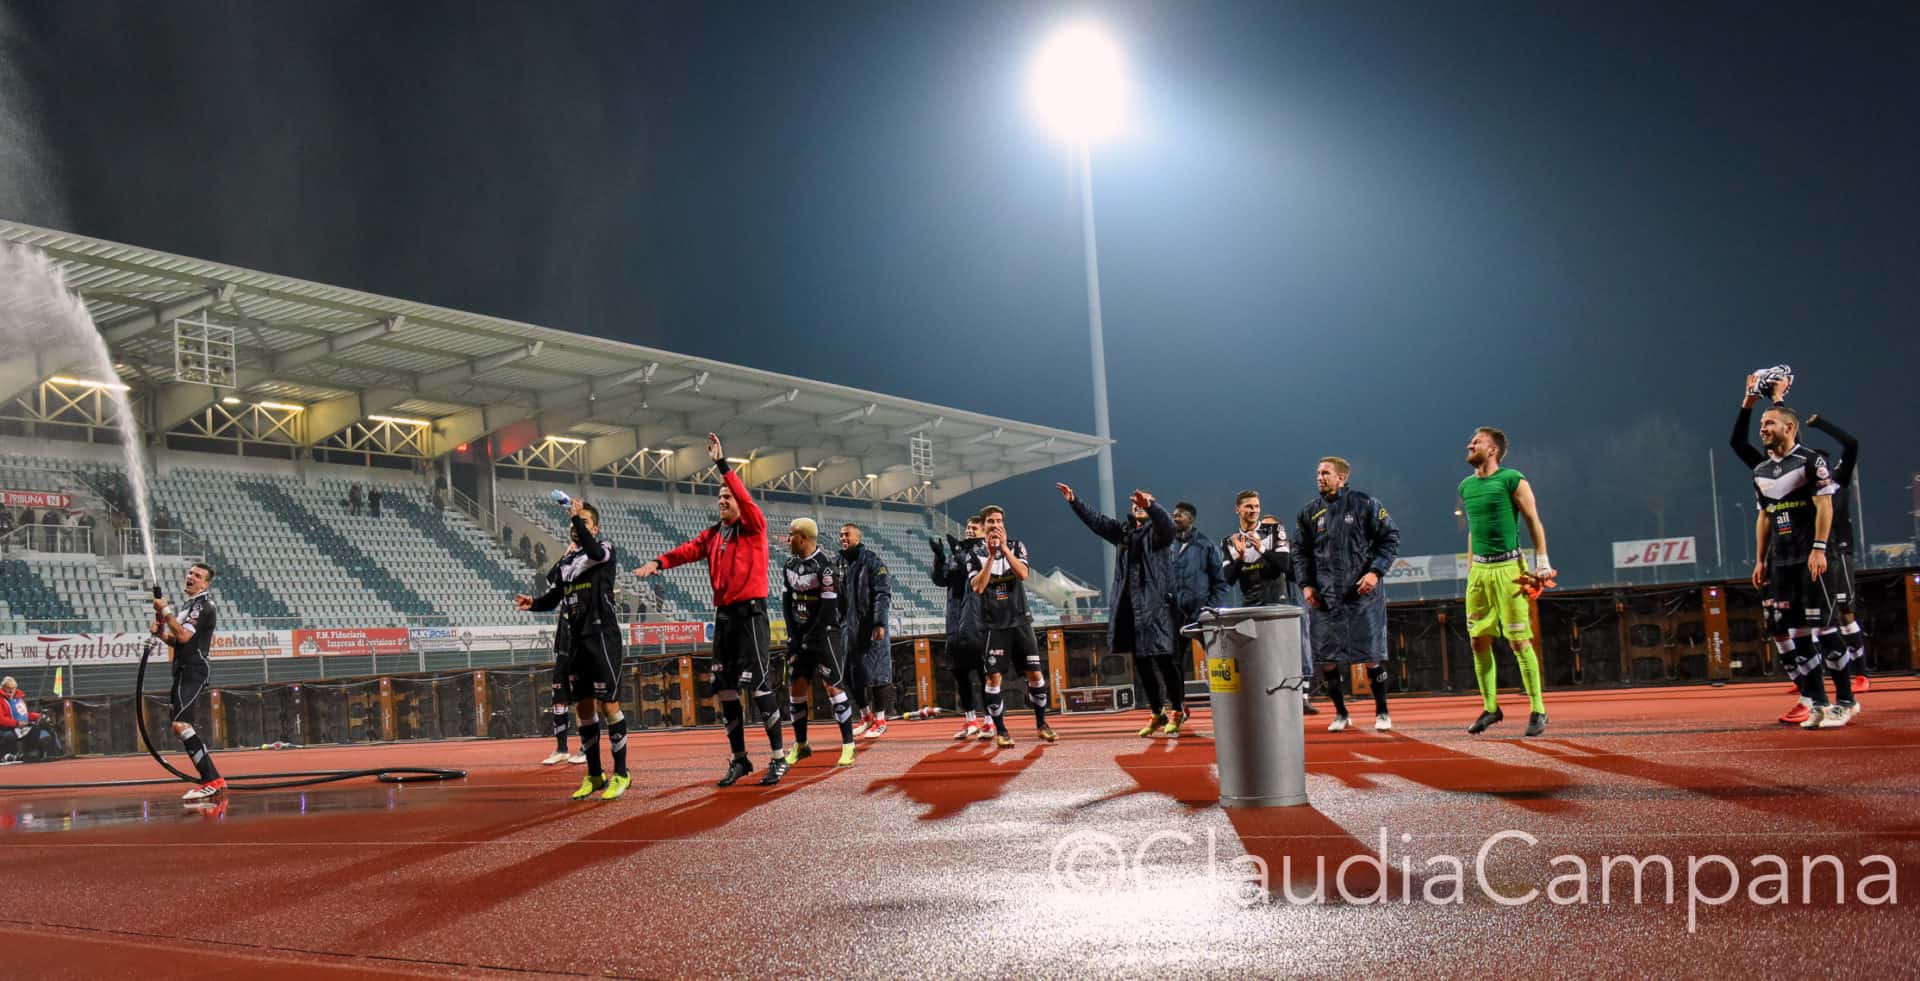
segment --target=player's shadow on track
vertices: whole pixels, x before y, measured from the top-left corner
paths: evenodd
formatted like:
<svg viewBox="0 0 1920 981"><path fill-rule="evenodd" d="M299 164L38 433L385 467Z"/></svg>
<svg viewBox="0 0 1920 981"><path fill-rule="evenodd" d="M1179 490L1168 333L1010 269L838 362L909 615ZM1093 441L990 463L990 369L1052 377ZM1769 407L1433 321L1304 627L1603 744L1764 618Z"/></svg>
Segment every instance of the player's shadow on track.
<svg viewBox="0 0 1920 981"><path fill-rule="evenodd" d="M959 816L968 806L998 798L1011 781L1038 761L1044 753L1038 743L1022 754L981 752L977 746L955 744L931 753L897 776L873 780L865 790L865 794L898 793L928 809L918 814L921 821L945 820Z"/></svg>
<svg viewBox="0 0 1920 981"><path fill-rule="evenodd" d="M1333 777L1349 788L1363 790L1379 786L1376 777L1391 776L1448 794L1481 795L1499 798L1530 812L1544 814L1563 813L1577 806L1561 795L1573 786L1572 778L1560 770L1501 762L1441 744L1425 742L1397 732L1387 738L1362 735L1308 742L1306 749L1306 771Z"/></svg>
<svg viewBox="0 0 1920 981"><path fill-rule="evenodd" d="M1851 802L1839 809L1811 804L1822 796L1825 783L1805 784L1743 776L1716 759L1711 765L1691 765L1665 762L1613 751L1571 740L1519 742L1520 748L1566 765L1651 782L1762 814L1809 820L1851 830L1872 826L1874 821L1887 828L1909 817L1911 811L1870 817L1863 815L1859 805Z"/></svg>
<svg viewBox="0 0 1920 981"><path fill-rule="evenodd" d="M1210 808L1217 804L1218 786L1211 769L1215 761L1215 745L1210 741L1200 742L1182 739L1142 739L1140 752L1118 755L1114 761L1135 782L1132 787L1119 790L1076 806L1075 810L1084 810L1108 802L1140 794L1158 794L1179 802L1191 810Z"/></svg>
<svg viewBox="0 0 1920 981"><path fill-rule="evenodd" d="M327 894L352 887L366 880L384 877L409 867L441 859L518 833L572 818L571 811L551 809L542 802L540 813L449 833L437 839L410 845L393 852L382 852L344 866L293 879L262 883L250 893L246 909L247 918L255 918L306 902Z"/></svg>
<svg viewBox="0 0 1920 981"><path fill-rule="evenodd" d="M1561 813L1576 806L1560 796L1574 783L1568 775L1553 769L1500 762L1448 747L1397 734L1390 738L1368 737L1310 742L1306 746L1306 771L1336 778L1350 788L1363 790L1378 787L1377 776L1393 776L1445 793L1493 796L1535 813ZM1218 784L1211 768L1216 759L1214 744L1152 740L1136 753L1118 755L1114 760L1135 784L1079 806L1085 808L1136 794L1160 794L1196 810L1214 805L1218 797Z"/></svg>
<svg viewBox="0 0 1920 981"><path fill-rule="evenodd" d="M349 943L386 945L433 931L450 928L467 918L481 914L543 887L554 885L559 874L591 866L606 866L662 841L694 838L718 829L754 809L836 775L834 767L796 777L794 771L777 787L740 786L722 789L699 783L709 793L693 800L642 813L581 836L572 838L504 867L488 869L459 880L437 882L414 897L415 901L358 931ZM624 806L618 802L574 804L573 809Z"/></svg>

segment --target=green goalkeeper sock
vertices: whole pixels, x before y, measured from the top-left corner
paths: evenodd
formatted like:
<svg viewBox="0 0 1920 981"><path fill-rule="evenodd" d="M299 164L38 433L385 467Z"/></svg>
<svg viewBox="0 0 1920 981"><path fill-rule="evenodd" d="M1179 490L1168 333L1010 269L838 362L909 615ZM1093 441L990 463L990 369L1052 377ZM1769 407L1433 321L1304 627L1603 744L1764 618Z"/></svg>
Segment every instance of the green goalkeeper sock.
<svg viewBox="0 0 1920 981"><path fill-rule="evenodd" d="M1490 713L1496 710L1497 702L1496 661L1491 647L1483 652L1476 648L1473 652L1475 674L1478 687L1483 697L1484 711Z"/></svg>
<svg viewBox="0 0 1920 981"><path fill-rule="evenodd" d="M1531 713L1545 713L1541 674L1538 656L1529 643L1526 647L1516 647L1515 651L1524 690L1528 696Z"/></svg>

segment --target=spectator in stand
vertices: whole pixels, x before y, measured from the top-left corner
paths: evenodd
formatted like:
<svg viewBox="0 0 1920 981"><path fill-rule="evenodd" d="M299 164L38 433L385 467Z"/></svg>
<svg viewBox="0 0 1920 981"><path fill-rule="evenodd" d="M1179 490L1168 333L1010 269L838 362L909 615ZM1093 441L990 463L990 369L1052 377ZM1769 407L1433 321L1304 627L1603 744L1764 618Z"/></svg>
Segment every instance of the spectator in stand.
<svg viewBox="0 0 1920 981"><path fill-rule="evenodd" d="M446 487L442 484L436 483L432 495L432 501L436 509L442 511L446 510L448 503L448 496Z"/></svg>
<svg viewBox="0 0 1920 981"><path fill-rule="evenodd" d="M513 546L513 531L510 526L503 523L500 531L502 548L510 552Z"/></svg>
<svg viewBox="0 0 1920 981"><path fill-rule="evenodd" d="M367 497L370 517L377 519L381 516L381 501L384 493L376 486L369 489Z"/></svg>
<svg viewBox="0 0 1920 981"><path fill-rule="evenodd" d="M14 527L13 509L0 507L0 553L4 553L9 547L7 537Z"/></svg>
<svg viewBox="0 0 1920 981"><path fill-rule="evenodd" d="M362 499L362 491L359 484L355 483L350 485L347 498L348 509L350 514L356 516L360 514Z"/></svg>
<svg viewBox="0 0 1920 981"><path fill-rule="evenodd" d="M523 533L520 538L517 550L518 554L522 561L531 564L533 559L532 550L532 543L528 535Z"/></svg>
<svg viewBox="0 0 1920 981"><path fill-rule="evenodd" d="M22 762L29 754L41 759L57 755L57 741L51 729L43 724L43 714L29 710L24 694L18 687L16 680L9 676L0 681L0 760L8 763Z"/></svg>
<svg viewBox="0 0 1920 981"><path fill-rule="evenodd" d="M533 563L536 568L546 566L547 562L547 553L543 543L536 543L533 549L534 561Z"/></svg>

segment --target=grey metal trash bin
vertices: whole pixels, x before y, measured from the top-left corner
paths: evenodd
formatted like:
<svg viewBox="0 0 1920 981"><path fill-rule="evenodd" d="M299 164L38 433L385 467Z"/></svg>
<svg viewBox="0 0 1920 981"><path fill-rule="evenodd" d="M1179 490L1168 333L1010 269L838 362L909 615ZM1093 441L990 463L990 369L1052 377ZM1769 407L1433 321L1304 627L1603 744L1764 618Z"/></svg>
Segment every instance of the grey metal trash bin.
<svg viewBox="0 0 1920 981"><path fill-rule="evenodd" d="M1219 801L1226 808L1306 805L1301 687L1301 607L1283 605L1207 610L1182 633L1200 640L1205 650L1219 777Z"/></svg>

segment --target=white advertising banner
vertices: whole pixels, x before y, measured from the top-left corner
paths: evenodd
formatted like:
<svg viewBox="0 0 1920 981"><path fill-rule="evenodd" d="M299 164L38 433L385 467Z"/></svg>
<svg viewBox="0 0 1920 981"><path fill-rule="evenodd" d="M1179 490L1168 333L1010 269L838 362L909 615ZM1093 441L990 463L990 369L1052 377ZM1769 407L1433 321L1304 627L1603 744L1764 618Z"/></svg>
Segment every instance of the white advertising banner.
<svg viewBox="0 0 1920 981"><path fill-rule="evenodd" d="M136 663L150 635L143 633L91 633L0 636L0 666L23 666L44 663ZM292 631L247 630L216 632L211 651L213 657L257 658L294 656ZM170 653L164 648L155 654L155 660L170 660Z"/></svg>
<svg viewBox="0 0 1920 981"><path fill-rule="evenodd" d="M1696 541L1693 536L1668 538L1612 542L1613 566L1617 569L1690 564L1697 563Z"/></svg>
<svg viewBox="0 0 1920 981"><path fill-rule="evenodd" d="M1457 578L1455 557L1450 555L1397 556L1386 578L1389 583L1420 583L1438 580L1451 580Z"/></svg>
<svg viewBox="0 0 1920 981"><path fill-rule="evenodd" d="M423 633L451 635L446 637L416 637L417 642L425 642L425 650L465 650L508 651L551 650L554 630L553 624L538 625L463 626L447 628L415 628Z"/></svg>

